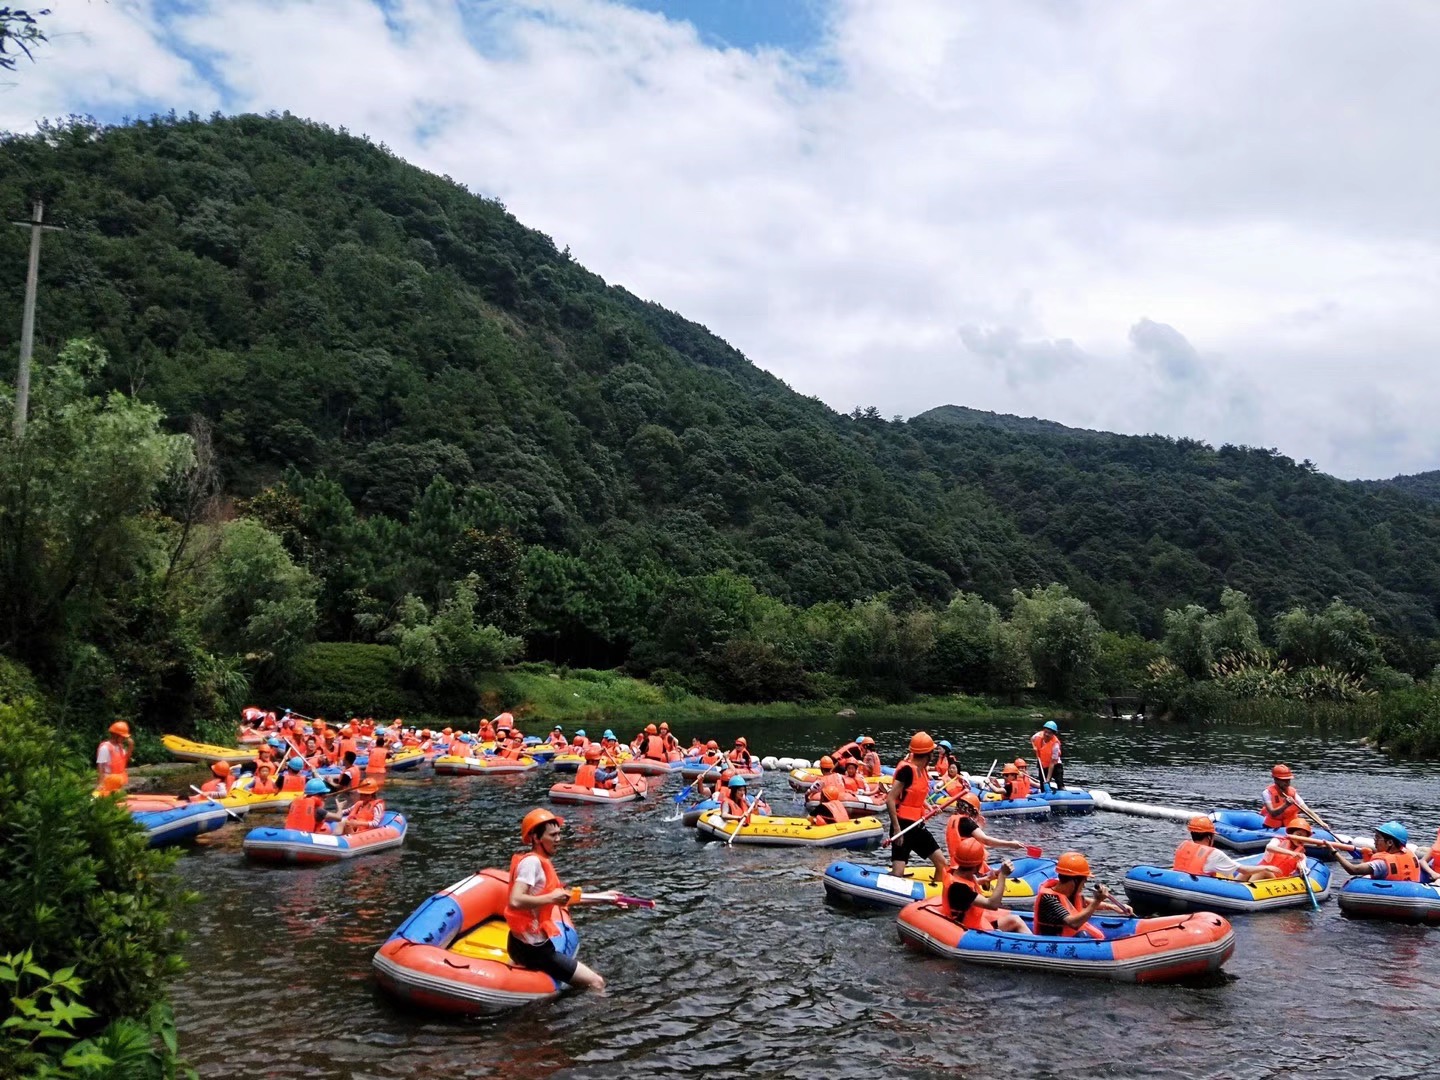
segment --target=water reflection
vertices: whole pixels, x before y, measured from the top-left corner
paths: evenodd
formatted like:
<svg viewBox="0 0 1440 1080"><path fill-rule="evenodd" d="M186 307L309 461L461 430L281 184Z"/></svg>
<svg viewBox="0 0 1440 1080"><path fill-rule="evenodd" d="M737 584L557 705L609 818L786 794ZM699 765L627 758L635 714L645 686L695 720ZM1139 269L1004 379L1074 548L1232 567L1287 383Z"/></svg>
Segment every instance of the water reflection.
<svg viewBox="0 0 1440 1080"><path fill-rule="evenodd" d="M485 865L508 865L522 811L545 802L551 771L514 777L396 778L385 798L412 821L405 848L345 864L307 869L254 869L240 857L241 830L224 830L181 863L186 882L206 895L191 911L190 970L175 988L185 1050L204 1075L288 1077L612 1077L617 1073L858 1077L887 1059L913 1076L999 1069L1017 1076L1207 1077L1411 1075L1434 1065L1432 1018L1440 1004L1440 932L1341 920L1333 903L1236 921L1237 949L1222 979L1203 987L1132 987L957 966L900 948L891 915L861 915L825 904L819 877L831 854L698 844L669 814L676 780L641 803L563 809L569 828L557 863L566 881L660 898L656 913L585 909L578 916L583 956L611 980L606 997L578 995L495 1019L444 1020L405 1010L375 991L368 963L375 948L423 898ZM1328 740L1311 731L1264 732L1207 725L1172 729L1094 720L1064 727L1066 766L1073 777L1126 798L1200 809L1254 803L1274 761L1287 760L1307 801L1343 831L1367 831L1375 821L1399 815L1422 837L1435 825L1433 767L1393 766L1354 740ZM1056 851L1081 847L1113 887L1131 864L1168 861L1183 831L1173 822L1100 814L1032 823L996 823L996 831ZM767 752L809 755L865 732L893 759L912 729L847 721L810 728L726 724L705 731L720 740L744 734ZM1036 722L931 727L960 748L960 761L982 773L992 760L1026 754ZM778 812L794 805L778 776L766 784Z"/></svg>

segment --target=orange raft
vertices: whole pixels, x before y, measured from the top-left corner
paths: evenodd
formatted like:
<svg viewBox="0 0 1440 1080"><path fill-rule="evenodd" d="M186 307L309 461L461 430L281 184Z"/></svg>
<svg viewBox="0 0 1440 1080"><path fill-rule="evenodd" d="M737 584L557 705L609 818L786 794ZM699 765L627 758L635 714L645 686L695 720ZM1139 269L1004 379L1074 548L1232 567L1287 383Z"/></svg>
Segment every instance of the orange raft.
<svg viewBox="0 0 1440 1080"><path fill-rule="evenodd" d="M902 942L947 958L985 965L1023 968L1136 983L1168 983L1215 973L1234 952L1234 935L1229 921L1210 912L1148 919L1094 917L1089 922L1105 935L1102 941L1083 935L1069 937L1042 936L965 928L941 914L939 899L912 902L900 911L897 925Z"/></svg>
<svg viewBox="0 0 1440 1080"><path fill-rule="evenodd" d="M617 779L614 788L585 787L566 782L555 783L549 790L550 801L565 804L623 804L643 798L648 784L643 776L627 777Z"/></svg>
<svg viewBox="0 0 1440 1080"><path fill-rule="evenodd" d="M410 1004L447 1013L473 1015L502 1010L556 997L565 987L546 974L514 966L506 952L508 931L503 915L510 885L509 873L490 867L425 900L378 950L372 961L380 987ZM552 940L557 950L572 957L578 948L578 937L563 907L556 912L561 932Z"/></svg>

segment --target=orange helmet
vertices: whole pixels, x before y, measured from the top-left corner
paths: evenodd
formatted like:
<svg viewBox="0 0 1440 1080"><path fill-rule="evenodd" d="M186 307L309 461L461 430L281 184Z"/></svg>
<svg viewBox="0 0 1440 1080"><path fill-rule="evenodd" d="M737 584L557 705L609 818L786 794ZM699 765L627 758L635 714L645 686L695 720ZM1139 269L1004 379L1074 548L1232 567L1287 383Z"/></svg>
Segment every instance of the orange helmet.
<svg viewBox="0 0 1440 1080"><path fill-rule="evenodd" d="M1002 775L1018 775L1019 769L1013 764L1006 764L1002 769Z"/></svg>
<svg viewBox="0 0 1440 1080"><path fill-rule="evenodd" d="M538 829L550 822L554 822L560 826L564 826L564 819L545 808L538 808L529 812L522 820L521 829L522 841L528 843L531 839L532 834Z"/></svg>
<svg viewBox="0 0 1440 1080"><path fill-rule="evenodd" d="M1284 764L1277 764L1272 769L1272 778L1279 779L1289 780L1293 778L1293 774L1290 768Z"/></svg>
<svg viewBox="0 0 1440 1080"><path fill-rule="evenodd" d="M972 791L966 791L960 795L959 802L970 807L978 812L981 810L981 801L978 795Z"/></svg>
<svg viewBox="0 0 1440 1080"><path fill-rule="evenodd" d="M229 763L225 761L218 761L212 764L211 769L212 773L218 777L228 779L231 772L231 767Z"/></svg>
<svg viewBox="0 0 1440 1080"><path fill-rule="evenodd" d="M712 750L718 750L718 741L711 739L706 744L706 748Z"/></svg>
<svg viewBox="0 0 1440 1080"><path fill-rule="evenodd" d="M260 775L262 772L267 773L274 771L274 766L272 762L268 761L261 761L257 763L256 770L256 776Z"/></svg>
<svg viewBox="0 0 1440 1080"><path fill-rule="evenodd" d="M113 723L109 726L108 731L123 738L129 737L131 733L127 722L121 720Z"/></svg>
<svg viewBox="0 0 1440 1080"><path fill-rule="evenodd" d="M1305 817L1301 816L1294 819L1286 825L1286 832L1301 832L1307 835L1313 835L1313 830L1311 824Z"/></svg>
<svg viewBox="0 0 1440 1080"><path fill-rule="evenodd" d="M586 746L585 753L585 759L588 761L598 761L601 757L601 750L598 744L591 743Z"/></svg>
<svg viewBox="0 0 1440 1080"><path fill-rule="evenodd" d="M1017 758L1014 762L1015 767L1018 772L1023 772L1028 771L1028 765L1025 759L1021 758Z"/></svg>
<svg viewBox="0 0 1440 1080"><path fill-rule="evenodd" d="M653 735L658 734L658 730L655 724L647 724L643 732L648 735Z"/></svg>
<svg viewBox="0 0 1440 1080"><path fill-rule="evenodd" d="M818 766L822 769L834 769L834 761L830 756L824 755L819 759Z"/></svg>
<svg viewBox="0 0 1440 1080"><path fill-rule="evenodd" d="M971 837L962 839L956 848L954 855L954 861L957 867L964 869L972 869L977 868L984 862L985 852L983 843Z"/></svg>
<svg viewBox="0 0 1440 1080"><path fill-rule="evenodd" d="M380 783L378 779L372 778L368 778L361 781L355 790L359 794L364 795L377 794L380 790Z"/></svg>
<svg viewBox="0 0 1440 1080"><path fill-rule="evenodd" d="M1089 877L1091 869L1087 859L1082 854L1075 852L1066 852L1059 857L1056 864L1058 876Z"/></svg>
<svg viewBox="0 0 1440 1080"><path fill-rule="evenodd" d="M659 724L659 730L663 732L669 730L669 726L667 722L663 722Z"/></svg>
<svg viewBox="0 0 1440 1080"><path fill-rule="evenodd" d="M1197 815L1189 820L1187 827L1191 833L1208 834L1214 834L1216 830L1213 820L1207 816Z"/></svg>
<svg viewBox="0 0 1440 1080"><path fill-rule="evenodd" d="M909 744L910 752L914 754L927 754L933 752L935 745L934 739L927 732L921 731L913 735Z"/></svg>

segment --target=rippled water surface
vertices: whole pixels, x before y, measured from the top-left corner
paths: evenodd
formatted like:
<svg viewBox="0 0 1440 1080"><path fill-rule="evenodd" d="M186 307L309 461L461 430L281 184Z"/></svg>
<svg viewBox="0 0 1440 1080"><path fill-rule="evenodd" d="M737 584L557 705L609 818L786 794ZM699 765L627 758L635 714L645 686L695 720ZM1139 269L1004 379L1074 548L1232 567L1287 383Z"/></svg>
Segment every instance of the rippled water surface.
<svg viewBox="0 0 1440 1080"><path fill-rule="evenodd" d="M246 865L238 825L208 836L181 861L182 876L205 896L190 912L189 970L174 987L185 1052L204 1076L389 1077L789 1076L836 1080L877 1074L1034 1076L1411 1077L1440 1063L1440 934L1437 930L1341 919L1335 904L1234 919L1238 946L1222 977L1200 987L1142 987L961 966L901 949L891 913L862 914L825 904L820 875L830 860L874 855L702 845L671 816L677 778L646 802L617 807L572 807L557 866L566 883L656 897L657 912L580 909L581 956L611 984L603 997L581 993L493 1018L451 1021L406 1010L375 989L369 960L380 943L423 899L484 866L508 866L520 815L547 800L549 769L514 778L398 776L387 785L386 800L412 822L405 848L344 864L297 870ZM1124 798L1198 810L1254 805L1274 760L1289 761L1306 800L1343 833L1399 816L1425 844L1439 823L1436 768L1391 765L1355 741L1302 731L1149 727L1097 720L1066 731L1067 779ZM1082 849L1113 888L1136 862L1167 864L1183 830L1172 822L1101 813L1041 822L992 822L992 831L1058 851ZM812 757L857 733L849 726L715 725L694 734L730 739L743 732L760 753ZM967 768L984 773L992 758L1024 755L1034 723L1005 722L929 729L954 741ZM909 731L871 730L892 762ZM765 780L777 813L793 805L782 775Z"/></svg>

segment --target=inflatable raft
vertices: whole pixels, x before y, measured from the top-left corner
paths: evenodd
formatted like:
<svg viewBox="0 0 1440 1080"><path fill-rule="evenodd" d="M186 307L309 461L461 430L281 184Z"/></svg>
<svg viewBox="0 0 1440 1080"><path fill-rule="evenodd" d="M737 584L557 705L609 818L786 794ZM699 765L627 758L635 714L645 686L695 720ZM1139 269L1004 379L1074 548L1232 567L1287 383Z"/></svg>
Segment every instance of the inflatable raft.
<svg viewBox="0 0 1440 1080"><path fill-rule="evenodd" d="M1377 880L1366 877L1357 877L1347 881L1337 894L1337 902L1342 913L1348 917L1378 919L1410 923L1440 925L1440 887L1420 883Z"/></svg>
<svg viewBox="0 0 1440 1080"><path fill-rule="evenodd" d="M196 742L174 735L164 735L161 740L162 744L169 753L178 760L209 764L220 761L235 763L254 760L257 752L253 747L247 748L230 748Z"/></svg>
<svg viewBox="0 0 1440 1080"><path fill-rule="evenodd" d="M903 907L915 901L938 897L940 888L933 863L908 867L903 877L892 876L889 866L869 866L843 861L833 863L826 869L823 881L828 899L861 907ZM1020 858L1013 861L1015 875L1007 879L1002 905L1031 911L1038 889L1055 874L1055 860Z"/></svg>
<svg viewBox="0 0 1440 1080"><path fill-rule="evenodd" d="M550 763L557 772L575 773L584 762L584 755L575 753L556 754Z"/></svg>
<svg viewBox="0 0 1440 1080"><path fill-rule="evenodd" d="M426 759L426 753L418 747L407 747L389 756L386 765L386 772L401 772L413 770L419 768Z"/></svg>
<svg viewBox="0 0 1440 1080"><path fill-rule="evenodd" d="M1252 913L1290 907L1309 907L1306 880L1300 875L1247 882L1235 879L1193 875L1169 868L1141 865L1129 870L1122 884L1131 904L1141 914L1173 914L1204 911L1232 914ZM1331 874L1329 866L1311 858L1306 860L1310 891L1318 902L1328 897ZM1264 857L1258 854L1237 860L1243 864L1254 865Z"/></svg>
<svg viewBox="0 0 1440 1080"><path fill-rule="evenodd" d="M1261 813L1245 810L1214 810L1208 816L1215 822L1217 846L1244 854L1261 853L1271 839L1285 835L1282 828L1266 828ZM1313 832L1314 839L1332 841L1338 839L1333 833L1316 826ZM1328 848L1316 848L1317 857L1328 862L1333 861L1333 852Z"/></svg>
<svg viewBox="0 0 1440 1080"><path fill-rule="evenodd" d="M987 819L1004 817L1023 820L1048 818L1051 813L1051 804L1036 795L1023 799L1005 799L995 792L980 794L982 812Z"/></svg>
<svg viewBox="0 0 1440 1080"><path fill-rule="evenodd" d="M792 790L802 794L813 784L821 779L824 775L819 768L797 768L787 772L787 780ZM877 787L881 789L883 799L883 790L893 782L893 776L889 775L857 777L863 783L873 788ZM843 775L843 771L837 771L835 775Z"/></svg>
<svg viewBox="0 0 1440 1080"><path fill-rule="evenodd" d="M242 847L247 858L258 861L306 864L333 862L373 853L400 846L404 841L408 827L406 819L398 812L386 811L379 827L347 835L338 835L327 832L314 833L281 828L260 827L250 830L243 840Z"/></svg>
<svg viewBox="0 0 1440 1080"><path fill-rule="evenodd" d="M1094 812L1097 805L1095 798L1089 790L1078 788L1068 788L1059 789L1052 787L1047 791L1036 789L1032 790L1032 796L1038 797L1047 802L1054 813L1084 814Z"/></svg>
<svg viewBox="0 0 1440 1080"><path fill-rule="evenodd" d="M433 769L437 775L506 775L530 772L539 767L539 762L529 756L518 759L511 759L496 757L464 757L452 755L446 755L435 758Z"/></svg>
<svg viewBox="0 0 1440 1080"><path fill-rule="evenodd" d="M720 765L708 765L693 759L680 762L678 769L681 776L687 782L698 779L708 774L718 775L722 770L729 769L736 775L748 779L758 779L763 776L764 771L758 760L753 761L751 767L747 769L737 769L732 766Z"/></svg>
<svg viewBox="0 0 1440 1080"><path fill-rule="evenodd" d="M673 772L682 770L683 762L679 755L673 755L668 761L661 761L649 758L639 757L622 761L620 768L625 774L632 775L658 777L668 776Z"/></svg>
<svg viewBox="0 0 1440 1080"><path fill-rule="evenodd" d="M1067 937L1009 933L996 930L969 930L942 916L939 899L915 902L900 910L897 925L902 942L940 956L975 964L1020 968L1138 983L1167 983L1198 977L1217 971L1233 953L1235 944L1232 926L1222 915L1202 913L1151 919L1115 918L1092 918L1090 922L1106 936L1101 941L1083 935Z"/></svg>
<svg viewBox="0 0 1440 1080"><path fill-rule="evenodd" d="M628 777L617 778L614 788L581 787L571 783L556 783L549 789L550 801L567 804L621 804L643 799L647 785L644 776Z"/></svg>
<svg viewBox="0 0 1440 1080"><path fill-rule="evenodd" d="M179 802L169 808L131 809L132 817L147 834L149 846L157 848L183 842L220 828L238 812L209 801L195 803Z"/></svg>
<svg viewBox="0 0 1440 1080"><path fill-rule="evenodd" d="M839 800L844 809L853 816L880 816L886 812L886 805L884 797L879 795L874 796L847 792L845 798ZM807 799L804 804L807 813L815 813L824 802L823 798L813 797Z"/></svg>
<svg viewBox="0 0 1440 1080"><path fill-rule="evenodd" d="M815 825L809 819L757 815L738 829L735 821L725 821L718 809L703 814L696 820L697 839L701 841L714 840L729 843L731 834L735 833L733 843L766 846L807 847L865 849L877 847L886 834L886 828L879 818L867 817L842 822Z"/></svg>
<svg viewBox="0 0 1440 1080"><path fill-rule="evenodd" d="M717 800L710 798L701 801L683 812L681 820L684 827L695 828L701 816L708 812L720 809L720 805Z"/></svg>
<svg viewBox="0 0 1440 1080"><path fill-rule="evenodd" d="M477 1015L555 998L565 986L541 973L515 967L506 953L508 931L502 915L509 891L509 874L497 869L486 869L427 899L400 926L376 953L372 961L380 987L416 1007L454 1014ZM552 940L557 950L573 957L579 940L564 908L556 910L561 932Z"/></svg>

